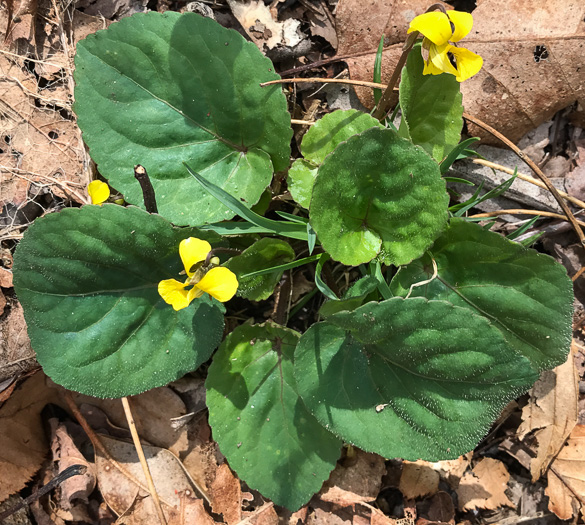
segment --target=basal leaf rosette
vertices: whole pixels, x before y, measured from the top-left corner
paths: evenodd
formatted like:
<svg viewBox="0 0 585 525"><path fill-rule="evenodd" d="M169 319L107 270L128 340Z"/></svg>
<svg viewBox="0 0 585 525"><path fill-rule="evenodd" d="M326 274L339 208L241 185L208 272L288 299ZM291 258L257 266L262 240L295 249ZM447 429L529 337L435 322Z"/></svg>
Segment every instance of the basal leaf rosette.
<svg viewBox="0 0 585 525"><path fill-rule="evenodd" d="M206 383L209 420L213 430L213 436L230 465L249 486L258 490L277 504L294 511L307 502L329 476L339 456L341 443L337 438L323 428L307 410L298 395L293 372L293 353L299 337L298 332L270 323L260 325L241 325L229 334L214 357Z"/></svg>
<svg viewBox="0 0 585 525"><path fill-rule="evenodd" d="M473 449L508 402L527 390L538 377L527 359L513 352L499 331L484 318L468 310L443 301L427 301L422 298L409 299L393 298L379 303L368 303L351 312L340 312L313 326L301 337L295 352L295 372L299 393L307 407L328 430L363 449L389 458L398 457L410 460L422 459L432 461L455 458Z"/></svg>
<svg viewBox="0 0 585 525"><path fill-rule="evenodd" d="M403 265L421 256L446 226L448 199L445 183L441 178L438 164L419 147L388 129L372 128L341 143L323 162L319 169L313 190L310 208L310 222L326 251L336 260L348 265L358 265L378 257L386 264Z"/></svg>
<svg viewBox="0 0 585 525"><path fill-rule="evenodd" d="M212 240L212 235L192 229L178 229L159 216L149 214L137 208L105 204L61 211L36 220L25 234L16 251L14 285L19 300L22 304L32 346L43 369L54 381L71 390L98 397L119 397L133 395L170 382L195 369L209 357L222 339L224 306L204 293L187 308L177 311L163 301L157 290L160 280L176 277L183 269L179 255L179 241L192 236Z"/></svg>
<svg viewBox="0 0 585 525"><path fill-rule="evenodd" d="M515 351L528 358L536 370L541 371L564 363L569 349L572 335L573 292L571 282L564 267L547 255L539 253L462 219L452 219L449 227L433 246L432 251L438 270L437 277L422 286L412 288L411 296L423 296L429 299L440 299L465 308L488 319L501 333ZM393 292L403 296L407 295L412 284L430 279L434 271L430 259L425 257L400 270L391 283Z"/></svg>
<svg viewBox="0 0 585 525"><path fill-rule="evenodd" d="M294 200L304 208L309 208L312 190L318 168L325 158L329 154L341 143L353 136L373 127L383 127L378 120L367 114L360 111L351 109L334 111L324 116L313 125L303 137L300 149L304 159L297 159L290 168L287 179L288 187Z"/></svg>
<svg viewBox="0 0 585 525"><path fill-rule="evenodd" d="M278 79L271 62L252 44L235 31L223 28L213 20L191 13L182 14L168 11L163 14L153 12L133 15L89 36L77 45L75 80L75 110L83 136L102 174L130 203L142 206L142 192L132 173L136 163L144 166L153 184L160 214L176 224L197 224L231 218L234 214L199 186L183 166L183 161L208 180L238 198L247 206L255 204L270 181L274 171L286 169L289 164L291 129L285 98L279 86L259 87L261 82Z"/></svg>

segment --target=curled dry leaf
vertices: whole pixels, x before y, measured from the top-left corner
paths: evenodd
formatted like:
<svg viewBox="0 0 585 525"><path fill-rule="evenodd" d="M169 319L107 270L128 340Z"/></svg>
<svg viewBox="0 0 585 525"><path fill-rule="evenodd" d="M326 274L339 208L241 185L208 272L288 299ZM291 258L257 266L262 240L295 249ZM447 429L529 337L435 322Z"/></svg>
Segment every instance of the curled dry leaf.
<svg viewBox="0 0 585 525"><path fill-rule="evenodd" d="M60 506L65 510L71 511L76 499L88 504L88 497L94 489L96 485L96 479L93 465L87 462L84 457L75 444L65 425L61 423L53 429L53 433L51 447L53 451L53 460L58 463L58 472L59 474L71 466L76 465L84 465L87 469L84 474L71 477L65 480L60 486ZM56 423L56 418L50 421Z"/></svg>
<svg viewBox="0 0 585 525"><path fill-rule="evenodd" d="M579 389L577 372L574 362L575 347L572 345L567 361L553 370L544 372L531 390L529 403L523 408L522 415L523 421L518 430L518 435L520 439L532 432L537 440L536 456L530 461L530 469L533 481L538 480L562 447L577 422Z"/></svg>
<svg viewBox="0 0 585 525"><path fill-rule="evenodd" d="M465 47L483 57L484 65L479 74L462 84L463 102L467 111L500 131L514 142L521 138L526 132L547 120L557 111L577 101L585 107L585 68L581 67L585 41L585 4L580 0L550 0L546 2L511 2L507 0L482 0L473 12L475 26L465 40ZM382 72L383 82L388 80L398 59L409 22L428 8L429 2L393 0L376 0L366 4L360 0L340 0L337 12L337 26L339 42L338 56L361 53L362 55L346 60L353 79L372 81L376 49L381 35L386 37L388 46L385 51ZM358 93L362 102L369 108L373 105L372 90L359 89ZM471 134L481 134L474 127Z"/></svg>

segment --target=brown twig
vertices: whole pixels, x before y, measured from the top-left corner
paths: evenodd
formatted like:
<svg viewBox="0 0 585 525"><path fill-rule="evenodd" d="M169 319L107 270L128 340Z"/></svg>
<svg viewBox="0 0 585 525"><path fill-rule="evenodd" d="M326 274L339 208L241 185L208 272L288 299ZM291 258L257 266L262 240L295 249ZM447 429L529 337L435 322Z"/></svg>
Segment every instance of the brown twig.
<svg viewBox="0 0 585 525"><path fill-rule="evenodd" d="M473 163L485 166L495 170L503 172L512 175L516 174L517 178L525 181L544 189L548 189L544 183L538 180L501 165L482 159L472 159ZM585 202L582 201L560 190L558 190L560 196L577 206L585 210Z"/></svg>
<svg viewBox="0 0 585 525"><path fill-rule="evenodd" d="M382 89L386 88L386 84L382 84L373 82L355 80L345 79L336 79L315 77L311 78L300 78L280 79L261 83L260 86L263 87L270 85L292 83L334 83L355 85L364 87L368 87Z"/></svg>
<svg viewBox="0 0 585 525"><path fill-rule="evenodd" d="M472 215L468 217L473 218L485 218L497 216L502 215L521 215L523 214L528 215L549 217L567 221L570 222L569 218L563 215L551 212L542 211L538 210L522 209L506 209L502 210L498 210ZM577 224L581 226L585 227L585 222L574 219Z"/></svg>
<svg viewBox="0 0 585 525"><path fill-rule="evenodd" d="M138 456L148 485L149 491L158 515L159 521L161 525L168 525L162 509L161 503L152 478L136 428L129 401L127 397L122 397L121 400L134 444Z"/></svg>
<svg viewBox="0 0 585 525"><path fill-rule="evenodd" d="M585 235L580 227L584 224L576 220L573 214L566 203L561 196L558 191L546 176L534 162L512 142L499 132L479 119L463 112L463 117L467 120L487 131L505 144L524 162L528 165L531 169L541 180L546 186L560 206L565 214L567 219L572 225L583 247L585 247Z"/></svg>
<svg viewBox="0 0 585 525"><path fill-rule="evenodd" d="M0 514L0 522L3 522L7 518L26 506L37 500L68 479L74 476L85 474L87 467L84 465L72 465L64 470L41 488L21 501L16 505Z"/></svg>

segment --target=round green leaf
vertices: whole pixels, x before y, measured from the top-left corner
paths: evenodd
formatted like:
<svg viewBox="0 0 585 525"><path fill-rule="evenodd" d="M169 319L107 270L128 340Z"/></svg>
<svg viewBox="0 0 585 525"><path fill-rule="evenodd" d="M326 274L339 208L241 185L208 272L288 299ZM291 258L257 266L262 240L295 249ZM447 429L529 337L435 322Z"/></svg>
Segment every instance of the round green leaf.
<svg viewBox="0 0 585 525"><path fill-rule="evenodd" d="M245 278L244 274L266 269L291 262L295 258L295 253L291 246L285 241L266 237L258 241L248 248L240 255L233 257L226 263L226 267L233 271L238 278L239 285L237 295L252 300L258 301L266 299L273 293L275 287L281 279L283 271L277 271L267 274Z"/></svg>
<svg viewBox="0 0 585 525"><path fill-rule="evenodd" d="M244 325L237 328L227 337L214 357L206 383L209 420L213 430L213 436L232 467L249 486L256 489L276 503L294 511L308 501L319 489L335 466L341 447L340 441L324 429L307 410L297 393L293 372L293 352L299 336L297 332L269 323L254 326Z"/></svg>
<svg viewBox="0 0 585 525"><path fill-rule="evenodd" d="M305 159L297 159L290 168L288 175L288 187L292 196L296 202L305 208L309 208L312 190L318 167L328 155L341 143L353 136L373 127L383 128L379 121L364 112L353 110L338 110L326 115L315 123L304 136L300 148Z"/></svg>
<svg viewBox="0 0 585 525"><path fill-rule="evenodd" d="M400 87L400 106L402 113L402 118L399 131L401 135L411 139L413 143L421 146L436 160L440 162L450 153L459 142L463 125L463 116L462 96L460 92L460 84L452 74L430 75L423 75L423 60L419 44L409 53L406 65L402 72Z"/></svg>
<svg viewBox="0 0 585 525"><path fill-rule="evenodd" d="M222 27L214 21L192 13L182 14L168 11L163 14L152 12L129 17L89 36L77 45L75 80L76 84L74 109L92 157L98 164L101 173L130 203L142 205L142 192L133 175L134 165L141 164L146 168L154 187L160 214L177 224L197 224L231 218L234 214L201 188L183 166L183 161L205 178L250 206L257 202L275 170L284 170L289 164L291 129L285 98L279 86L259 87L261 82L277 79L272 63L252 44L236 32Z"/></svg>
<svg viewBox="0 0 585 525"><path fill-rule="evenodd" d="M348 110L337 110L324 116L315 123L307 132L303 137L300 149L305 159L317 165L321 164L325 159L325 157L335 150L339 144L347 140L351 137L374 127L384 129L384 127L379 121L368 114L354 109Z"/></svg>
<svg viewBox="0 0 585 525"><path fill-rule="evenodd" d="M156 289L160 280L170 278L181 279L182 264L178 253L179 241L190 236L209 239L209 234L190 229L179 230L157 215L151 215L137 208L124 208L114 204L65 210L37 219L25 234L17 249L14 264L14 287L23 308L32 345L45 372L56 382L72 390L98 397L119 397L133 395L170 382L195 369L208 358L222 339L224 306L205 295L186 308L177 312L162 300Z"/></svg>
<svg viewBox="0 0 585 525"><path fill-rule="evenodd" d="M388 129L373 128L342 143L324 161L319 170L313 190L310 211L310 221L324 248L334 259L348 265L358 265L369 261L378 255L385 264L403 265L422 255L444 228L447 220L448 195L437 164L420 148Z"/></svg>
<svg viewBox="0 0 585 525"><path fill-rule="evenodd" d="M423 296L429 299L441 299L469 309L489 320L503 335L515 351L527 357L538 371L554 367L565 362L570 345L572 333L573 294L571 282L564 267L549 257L461 219L452 219L449 228L435 243L431 251L438 268L437 278L422 286L412 288L412 296ZM391 284L395 294L406 295L412 284L432 278L433 270L430 259L426 258L415 262L399 271Z"/></svg>
<svg viewBox="0 0 585 525"><path fill-rule="evenodd" d="M295 375L299 393L308 408L327 429L365 450L377 453L387 458L398 457L410 460L422 459L433 461L454 458L474 448L506 403L528 389L538 377L527 360L511 351L499 331L484 318L443 301L393 298L379 303L369 303L352 312L342 312L332 315L326 322L313 325L300 339L295 354Z"/></svg>

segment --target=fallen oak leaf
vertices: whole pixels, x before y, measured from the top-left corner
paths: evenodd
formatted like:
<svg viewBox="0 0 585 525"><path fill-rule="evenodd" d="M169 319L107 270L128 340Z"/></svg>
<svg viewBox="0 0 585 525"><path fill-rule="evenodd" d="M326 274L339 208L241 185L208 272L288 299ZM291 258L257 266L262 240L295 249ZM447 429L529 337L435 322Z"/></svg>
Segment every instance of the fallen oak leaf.
<svg viewBox="0 0 585 525"><path fill-rule="evenodd" d="M484 67L475 77L461 84L466 111L500 130L514 142L527 132L548 119L557 111L577 101L585 107L585 68L579 67L585 43L584 5L577 0L556 0L534 5L528 2L518 3L501 0L483 0L473 12L474 27L465 40L467 48L484 57ZM369 5L367 11L359 0L340 0L337 12L337 23L339 43L338 56L362 54L345 60L353 79L372 80L377 44L382 33L390 45L384 51L382 79L387 82L399 57L409 21L428 7L428 3L410 2L406 4L397 0L378 0ZM357 89L358 96L366 107L373 107L373 91ZM471 128L471 134L478 134L477 128Z"/></svg>

